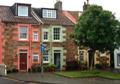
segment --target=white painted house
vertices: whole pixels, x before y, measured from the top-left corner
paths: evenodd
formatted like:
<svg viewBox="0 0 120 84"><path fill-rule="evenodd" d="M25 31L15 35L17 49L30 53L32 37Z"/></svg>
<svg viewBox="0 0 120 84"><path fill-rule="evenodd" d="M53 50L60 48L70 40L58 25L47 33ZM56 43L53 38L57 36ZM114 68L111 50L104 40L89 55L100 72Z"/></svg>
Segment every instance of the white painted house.
<svg viewBox="0 0 120 84"><path fill-rule="evenodd" d="M120 47L119 49L115 49L114 54L114 65L115 69L120 69Z"/></svg>

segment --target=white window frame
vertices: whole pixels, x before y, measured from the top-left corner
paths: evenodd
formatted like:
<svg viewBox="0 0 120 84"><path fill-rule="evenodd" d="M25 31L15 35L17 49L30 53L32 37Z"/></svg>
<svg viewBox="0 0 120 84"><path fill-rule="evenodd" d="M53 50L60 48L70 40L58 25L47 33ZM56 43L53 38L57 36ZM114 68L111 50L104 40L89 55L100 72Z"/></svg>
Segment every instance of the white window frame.
<svg viewBox="0 0 120 84"><path fill-rule="evenodd" d="M38 64L39 60L39 54L33 54L32 57L32 62L35 63L37 62ZM37 61L34 61L34 57L38 57Z"/></svg>
<svg viewBox="0 0 120 84"><path fill-rule="evenodd" d="M43 18L56 18L57 17L57 13L56 10L44 9L43 8L42 14Z"/></svg>
<svg viewBox="0 0 120 84"><path fill-rule="evenodd" d="M52 40L56 42L58 42L62 40L62 36L61 38L62 34L62 28L60 27L55 26L54 28L53 26L52 35ZM54 30L55 28L59 28L60 29L59 33L60 31L59 39L54 39Z"/></svg>
<svg viewBox="0 0 120 84"><path fill-rule="evenodd" d="M33 34L33 41L38 41L39 39L39 33L36 31L34 31ZM35 38L35 36L36 36L36 37Z"/></svg>
<svg viewBox="0 0 120 84"><path fill-rule="evenodd" d="M83 50L79 50L79 60L83 62L84 60L84 55L85 51ZM81 60L81 58L82 58L82 59Z"/></svg>
<svg viewBox="0 0 120 84"><path fill-rule="evenodd" d="M26 26L20 26L19 28L19 40L28 40L28 27ZM21 35L20 36L21 32L20 29L22 28L26 28L27 30L26 34L27 32L26 37L27 38L22 38L20 37Z"/></svg>
<svg viewBox="0 0 120 84"><path fill-rule="evenodd" d="M28 16L29 12L29 10L28 6L18 5L18 16Z"/></svg>
<svg viewBox="0 0 120 84"><path fill-rule="evenodd" d="M43 30L42 34L43 32L42 37L43 41L45 42L49 41L49 29L43 29ZM44 39L44 32L48 32L48 37L47 35L48 39Z"/></svg>
<svg viewBox="0 0 120 84"><path fill-rule="evenodd" d="M43 63L49 63L49 51L45 51L47 52L47 55L45 54L43 54ZM48 60L46 61L44 60L44 56L47 56L48 57Z"/></svg>

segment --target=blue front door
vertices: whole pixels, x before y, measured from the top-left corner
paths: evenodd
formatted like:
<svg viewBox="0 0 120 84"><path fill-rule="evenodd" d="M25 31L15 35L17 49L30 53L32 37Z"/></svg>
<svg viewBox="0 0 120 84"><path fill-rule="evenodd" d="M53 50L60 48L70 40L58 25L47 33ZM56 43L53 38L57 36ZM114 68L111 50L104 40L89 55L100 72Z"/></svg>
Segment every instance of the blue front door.
<svg viewBox="0 0 120 84"><path fill-rule="evenodd" d="M56 65L56 69L59 70L60 70L61 63L60 62L60 57L61 53L57 51L58 52L54 52L54 64Z"/></svg>

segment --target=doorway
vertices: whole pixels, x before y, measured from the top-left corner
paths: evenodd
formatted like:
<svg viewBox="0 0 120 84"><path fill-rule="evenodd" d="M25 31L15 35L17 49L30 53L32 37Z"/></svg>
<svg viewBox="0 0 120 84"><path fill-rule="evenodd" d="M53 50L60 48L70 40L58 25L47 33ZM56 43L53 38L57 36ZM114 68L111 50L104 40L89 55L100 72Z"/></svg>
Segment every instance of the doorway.
<svg viewBox="0 0 120 84"><path fill-rule="evenodd" d="M61 57L61 51L59 50L54 50L54 64L56 65L56 69L59 70L60 70L61 64L61 59L60 61Z"/></svg>

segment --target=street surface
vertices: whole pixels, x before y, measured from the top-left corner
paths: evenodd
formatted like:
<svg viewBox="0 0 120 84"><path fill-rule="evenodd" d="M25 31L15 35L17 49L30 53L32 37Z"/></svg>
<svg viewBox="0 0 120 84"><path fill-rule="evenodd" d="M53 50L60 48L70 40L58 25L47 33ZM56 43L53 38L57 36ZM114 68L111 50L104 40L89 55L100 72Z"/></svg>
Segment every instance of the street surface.
<svg viewBox="0 0 120 84"><path fill-rule="evenodd" d="M0 84L38 84L36 83L27 83L20 81L19 81L12 79L1 77L0 78Z"/></svg>

